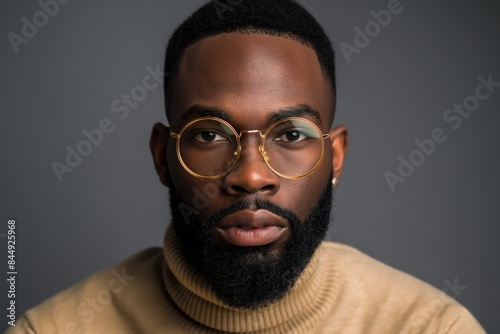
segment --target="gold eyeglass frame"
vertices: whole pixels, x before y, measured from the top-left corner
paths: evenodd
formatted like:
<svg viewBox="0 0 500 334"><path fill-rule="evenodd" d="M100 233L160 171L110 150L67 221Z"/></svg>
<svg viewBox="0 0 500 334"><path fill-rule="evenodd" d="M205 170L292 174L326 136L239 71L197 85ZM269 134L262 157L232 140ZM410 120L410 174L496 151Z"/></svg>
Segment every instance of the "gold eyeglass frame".
<svg viewBox="0 0 500 334"><path fill-rule="evenodd" d="M242 130L238 133L231 124L224 120L216 117L201 117L192 120L183 126L179 133L170 130L170 136L176 139L176 150L179 161L185 170L190 174L198 178L209 179L217 179L226 176L234 167L240 158L242 148L240 138L245 133L249 134L258 133L260 136L262 141L259 147L259 152L262 158L270 170L278 176L288 179L300 179L314 172L319 166L323 160L324 156L324 143L325 139L330 137L330 133L323 134L319 127L310 120L300 117L290 117L279 120L270 125L263 134L260 130ZM321 156L315 166L307 172L296 176L290 176L279 172L270 165L268 156L264 149L265 145L265 140L268 133L272 129L277 125L281 123L294 120L304 121L314 127L321 136L322 150ZM200 121L217 121L227 126L232 131L235 136L237 144L237 148L233 155L234 155L234 159L230 167L223 173L212 176L201 175L191 170L185 163L180 152L180 139L185 130L191 125Z"/></svg>

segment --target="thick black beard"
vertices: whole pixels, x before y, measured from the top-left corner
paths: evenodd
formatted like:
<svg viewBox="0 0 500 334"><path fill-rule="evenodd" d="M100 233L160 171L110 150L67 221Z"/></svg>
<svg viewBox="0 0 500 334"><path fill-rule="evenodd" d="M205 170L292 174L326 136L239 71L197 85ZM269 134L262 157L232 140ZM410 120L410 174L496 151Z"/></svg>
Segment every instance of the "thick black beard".
<svg viewBox="0 0 500 334"><path fill-rule="evenodd" d="M329 226L333 195L331 183L328 182L316 206L303 223L292 211L277 206L265 200L249 201L241 201L228 208L217 212L204 221L198 221L195 215L191 214L187 222L186 205L174 188L170 187L170 202L174 229L180 238L187 259L197 271L209 281L217 298L226 304L234 308L255 309L264 307L283 298L292 288L326 234ZM215 244L213 236L215 225L224 217L230 214L251 207L255 207L268 210L288 220L290 227L290 236L278 254L271 254L268 245L253 247L241 247L235 246L222 249Z"/></svg>

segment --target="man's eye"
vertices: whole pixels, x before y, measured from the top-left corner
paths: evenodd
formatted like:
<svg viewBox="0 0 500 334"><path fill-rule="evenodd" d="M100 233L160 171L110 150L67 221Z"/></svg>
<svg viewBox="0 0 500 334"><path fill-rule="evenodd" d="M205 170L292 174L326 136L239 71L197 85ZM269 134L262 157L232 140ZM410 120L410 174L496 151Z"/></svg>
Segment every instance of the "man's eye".
<svg viewBox="0 0 500 334"><path fill-rule="evenodd" d="M225 141L228 139L223 136L215 131L211 131L207 130L205 131L201 131L194 135L193 138L201 142L210 142Z"/></svg>
<svg viewBox="0 0 500 334"><path fill-rule="evenodd" d="M295 129L296 130L289 130L285 132L276 138L275 141L288 142L297 142L302 141L308 138L306 135L299 130Z"/></svg>

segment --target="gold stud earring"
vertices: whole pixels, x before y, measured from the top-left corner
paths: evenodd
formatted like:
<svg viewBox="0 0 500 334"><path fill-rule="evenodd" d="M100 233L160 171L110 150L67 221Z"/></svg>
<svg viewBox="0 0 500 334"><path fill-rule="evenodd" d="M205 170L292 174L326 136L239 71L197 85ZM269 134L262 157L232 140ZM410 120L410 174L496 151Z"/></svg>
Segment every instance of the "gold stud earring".
<svg viewBox="0 0 500 334"><path fill-rule="evenodd" d="M336 177L333 177L332 182L332 184L334 188L338 185L338 181Z"/></svg>

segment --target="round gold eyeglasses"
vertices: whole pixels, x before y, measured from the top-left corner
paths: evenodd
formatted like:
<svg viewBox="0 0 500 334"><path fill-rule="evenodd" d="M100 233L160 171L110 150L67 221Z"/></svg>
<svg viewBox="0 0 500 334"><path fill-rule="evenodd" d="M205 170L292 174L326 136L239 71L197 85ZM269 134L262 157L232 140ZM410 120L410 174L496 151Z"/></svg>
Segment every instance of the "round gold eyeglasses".
<svg viewBox="0 0 500 334"><path fill-rule="evenodd" d="M307 119L298 117L284 118L270 125L263 133L259 130L242 130L238 132L227 121L214 117L203 117L192 120L182 127L178 134L170 130L170 136L177 140L176 147L178 159L183 167L192 175L199 178L212 179L220 178L228 174L240 159L242 150L241 141L242 134L260 134L261 142L258 149L261 156L268 167L277 175L289 179L297 179L307 176L316 170L322 162L324 155L325 138L330 138L330 134L323 134L317 125Z"/></svg>

